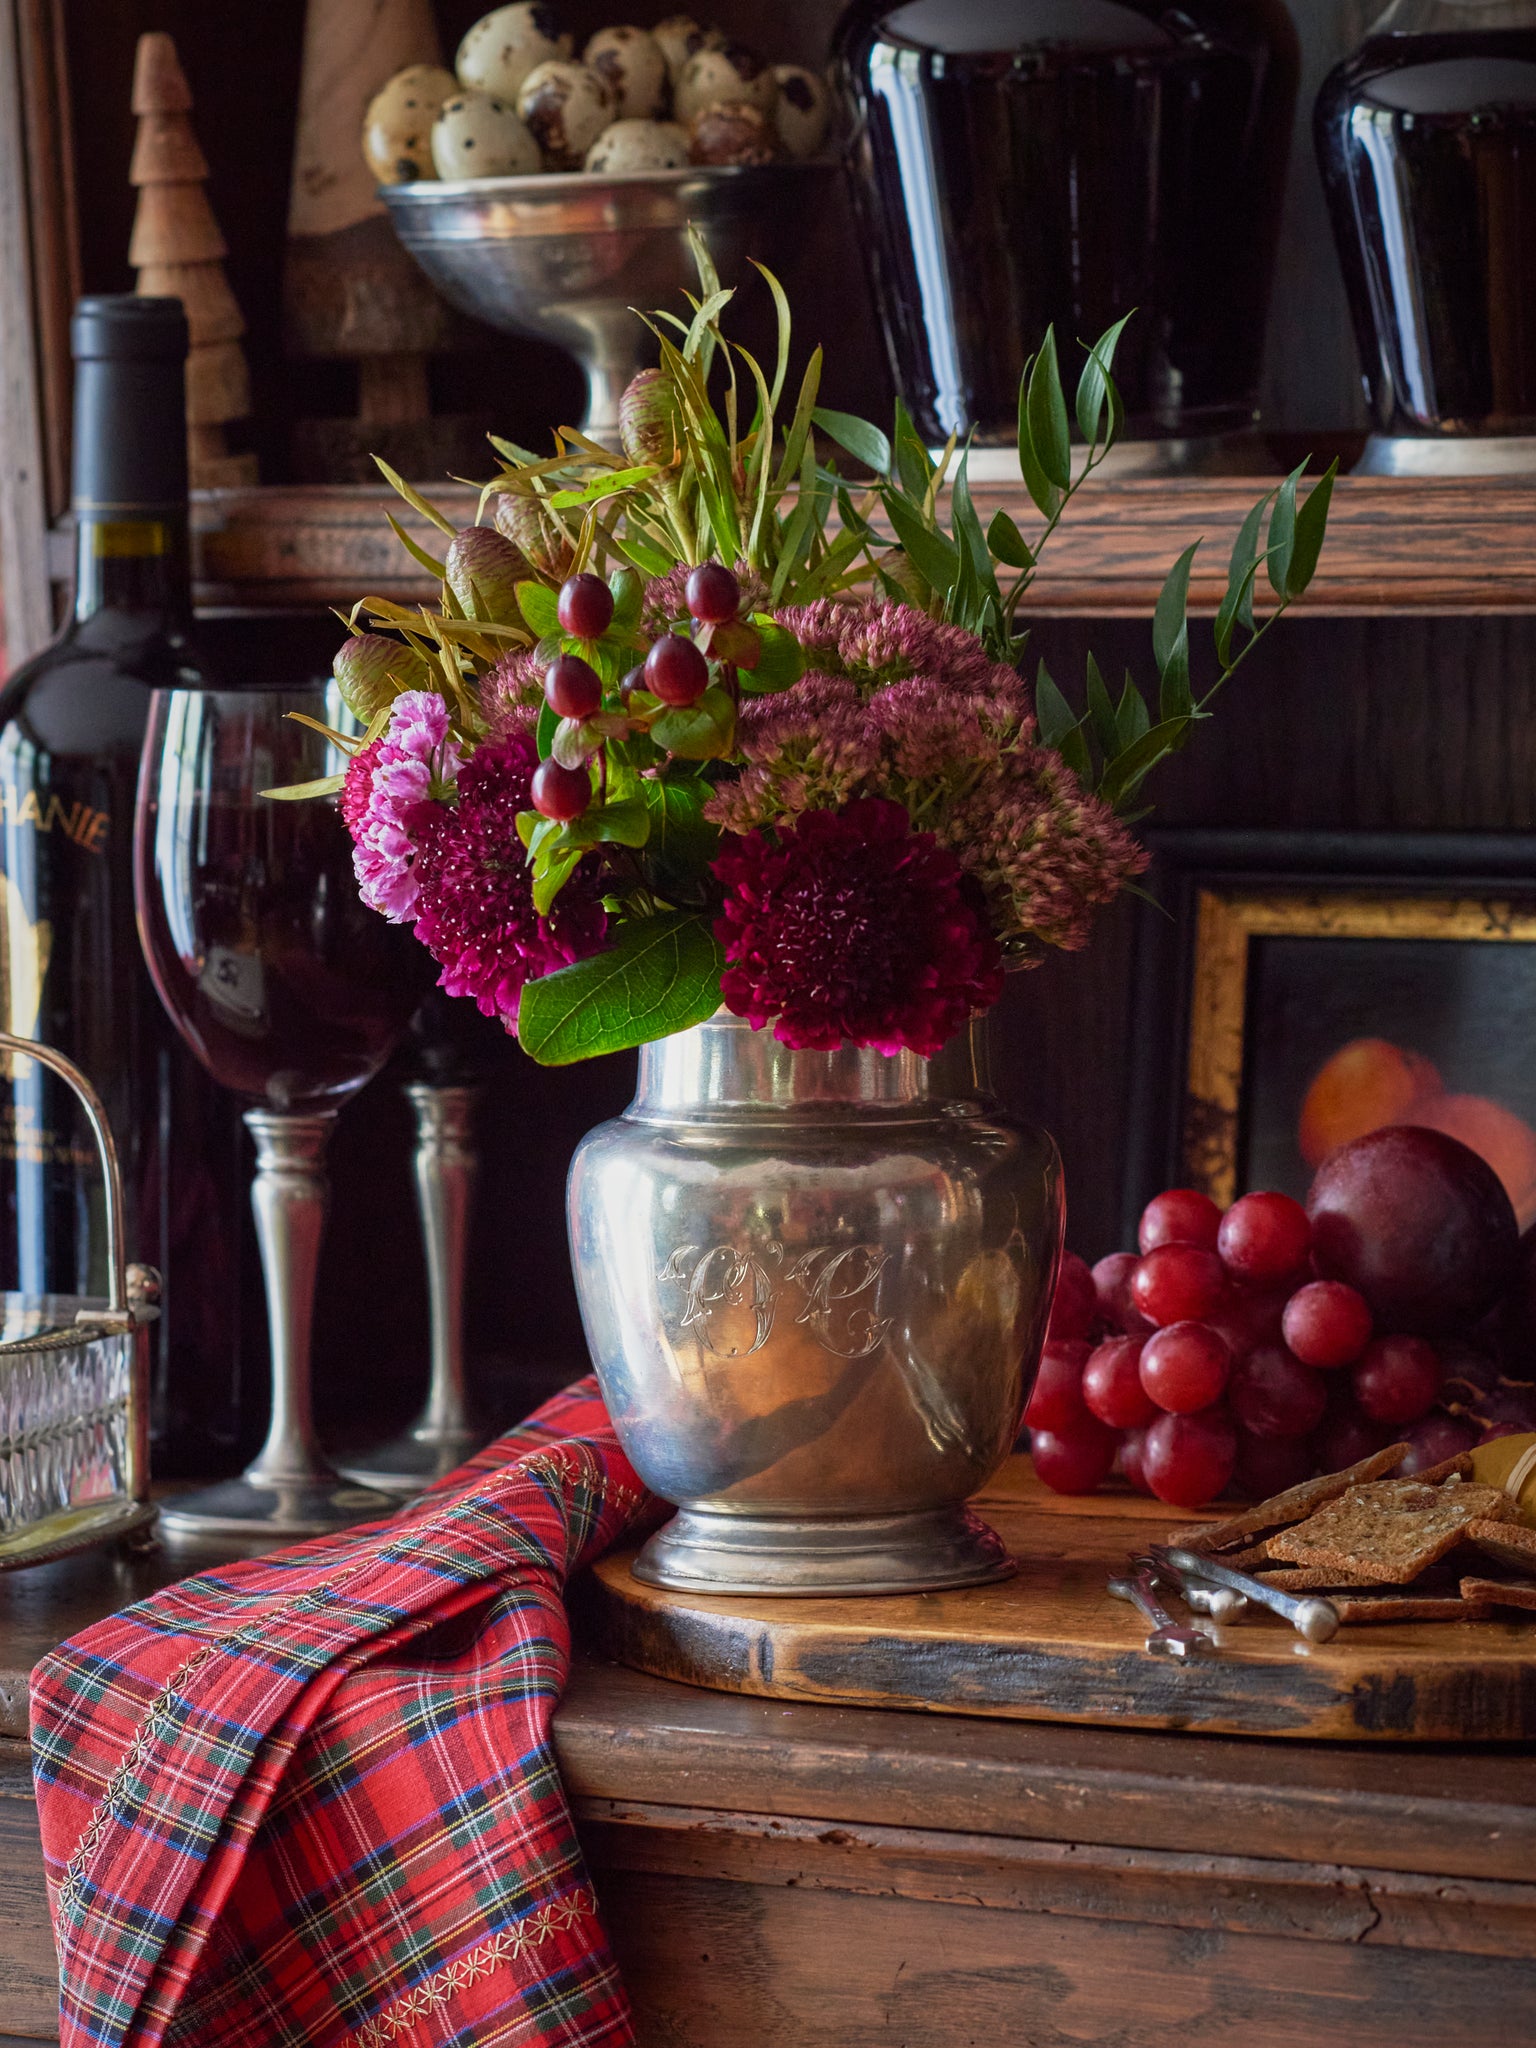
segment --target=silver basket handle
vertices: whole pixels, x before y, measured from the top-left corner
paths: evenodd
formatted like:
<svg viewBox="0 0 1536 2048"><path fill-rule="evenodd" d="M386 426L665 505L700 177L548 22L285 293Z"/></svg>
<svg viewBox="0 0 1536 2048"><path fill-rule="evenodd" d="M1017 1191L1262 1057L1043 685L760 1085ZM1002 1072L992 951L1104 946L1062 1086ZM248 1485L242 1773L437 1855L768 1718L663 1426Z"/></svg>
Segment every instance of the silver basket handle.
<svg viewBox="0 0 1536 2048"><path fill-rule="evenodd" d="M0 1051L28 1056L57 1075L71 1088L85 1112L97 1149L104 1181L109 1265L109 1313L115 1318L131 1317L124 1222L124 1194L118 1153L101 1100L83 1072L61 1052L35 1041L0 1031Z"/></svg>

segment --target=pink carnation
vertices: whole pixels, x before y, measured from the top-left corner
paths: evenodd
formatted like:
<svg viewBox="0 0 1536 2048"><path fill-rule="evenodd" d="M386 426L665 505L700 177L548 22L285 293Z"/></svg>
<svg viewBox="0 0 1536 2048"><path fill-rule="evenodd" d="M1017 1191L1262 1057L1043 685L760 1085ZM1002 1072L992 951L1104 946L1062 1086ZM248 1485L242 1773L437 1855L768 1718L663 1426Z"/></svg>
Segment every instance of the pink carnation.
<svg viewBox="0 0 1536 2048"><path fill-rule="evenodd" d="M439 806L435 801L455 779L461 762L460 749L450 734L450 715L444 699L432 691L410 691L396 698L387 731L351 762L342 791L341 810L354 839L354 869L363 901L393 923L409 923L417 913L418 885L415 872L421 828Z"/></svg>

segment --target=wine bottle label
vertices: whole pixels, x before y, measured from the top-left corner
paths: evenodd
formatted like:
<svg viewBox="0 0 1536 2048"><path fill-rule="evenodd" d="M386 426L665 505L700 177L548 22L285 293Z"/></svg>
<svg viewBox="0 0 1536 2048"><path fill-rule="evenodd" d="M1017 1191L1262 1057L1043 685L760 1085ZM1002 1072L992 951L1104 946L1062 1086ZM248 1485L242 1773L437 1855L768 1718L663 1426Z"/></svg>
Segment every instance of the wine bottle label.
<svg viewBox="0 0 1536 2048"><path fill-rule="evenodd" d="M98 559L142 559L163 557L171 551L170 525L160 520L115 520L92 518L84 523L90 551Z"/></svg>
<svg viewBox="0 0 1536 2048"><path fill-rule="evenodd" d="M33 788L20 789L0 782L0 821L9 826L25 827L29 825L41 832L50 833L58 829L88 852L105 855L110 833L110 814L81 801L69 801Z"/></svg>

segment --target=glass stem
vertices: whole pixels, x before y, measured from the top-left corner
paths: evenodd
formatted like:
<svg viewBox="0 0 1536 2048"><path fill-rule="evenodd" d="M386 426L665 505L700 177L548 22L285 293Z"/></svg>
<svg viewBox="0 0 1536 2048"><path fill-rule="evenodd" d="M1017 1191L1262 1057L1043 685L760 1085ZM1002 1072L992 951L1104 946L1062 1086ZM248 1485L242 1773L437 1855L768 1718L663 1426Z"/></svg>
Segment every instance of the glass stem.
<svg viewBox="0 0 1536 2048"><path fill-rule="evenodd" d="M467 1259L470 1208L478 1161L473 1142L473 1115L480 1090L472 1087L413 1083L406 1088L416 1119L415 1179L428 1274L431 1351L431 1374L427 1406L410 1434L420 1442L469 1441L472 1431L467 1404L463 1342L464 1279Z"/></svg>
<svg viewBox="0 0 1536 2048"><path fill-rule="evenodd" d="M318 1261L329 1197L323 1158L336 1120L334 1112L295 1115L252 1109L243 1116L256 1144L257 1164L252 1200L262 1261L269 1322L272 1380L271 1422L264 1446L245 1476L253 1482L267 1484L328 1476L330 1469L320 1451L314 1429L311 1387L311 1344Z"/></svg>

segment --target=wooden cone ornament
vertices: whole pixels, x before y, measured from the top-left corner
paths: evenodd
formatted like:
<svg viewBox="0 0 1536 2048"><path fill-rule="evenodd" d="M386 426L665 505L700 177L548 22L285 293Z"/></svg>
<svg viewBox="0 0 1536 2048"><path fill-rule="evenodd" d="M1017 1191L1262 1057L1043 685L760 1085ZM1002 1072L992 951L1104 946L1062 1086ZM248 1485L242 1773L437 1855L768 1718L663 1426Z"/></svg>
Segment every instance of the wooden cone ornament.
<svg viewBox="0 0 1536 2048"><path fill-rule="evenodd" d="M247 328L222 266L228 250L204 189L210 171L191 124L192 96L170 35L152 31L138 39L131 108L138 122L129 178L138 195L129 250L140 296L174 296L182 300L190 332L187 383L189 471L192 488L234 487L257 482L256 457L229 452L224 431L229 422L246 418L252 409L249 372L241 342Z"/></svg>

